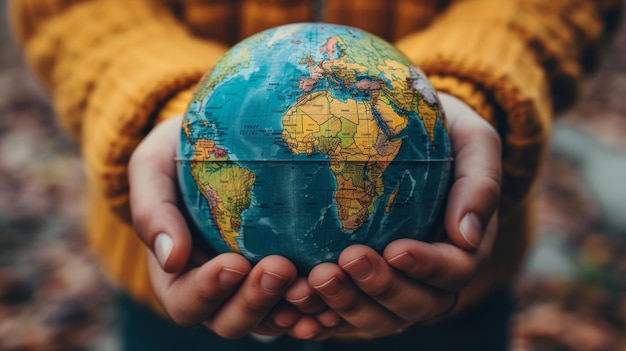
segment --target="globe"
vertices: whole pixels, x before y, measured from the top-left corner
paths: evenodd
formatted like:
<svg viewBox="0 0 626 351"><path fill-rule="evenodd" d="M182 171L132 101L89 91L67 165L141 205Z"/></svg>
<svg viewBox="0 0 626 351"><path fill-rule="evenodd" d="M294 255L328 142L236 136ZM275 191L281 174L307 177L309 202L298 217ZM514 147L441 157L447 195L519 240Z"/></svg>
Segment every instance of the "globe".
<svg viewBox="0 0 626 351"><path fill-rule="evenodd" d="M183 119L177 165L181 193L193 223L217 253L238 252L254 263L269 255L277 254L289 258L303 275L320 262L335 262L343 249L354 244L365 244L381 252L391 241L401 238L428 239L447 196L452 159L451 145L444 113L434 90L423 73L389 43L371 34L352 27L321 23L300 23L273 28L249 37L233 47L200 82Z"/></svg>

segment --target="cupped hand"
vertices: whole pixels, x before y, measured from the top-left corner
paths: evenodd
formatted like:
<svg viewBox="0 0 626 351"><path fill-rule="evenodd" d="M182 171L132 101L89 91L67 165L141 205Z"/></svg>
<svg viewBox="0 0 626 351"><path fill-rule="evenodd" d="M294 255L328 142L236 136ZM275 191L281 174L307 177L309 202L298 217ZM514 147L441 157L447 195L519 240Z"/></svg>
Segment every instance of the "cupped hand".
<svg viewBox="0 0 626 351"><path fill-rule="evenodd" d="M266 257L253 267L243 256L233 253L217 255L201 251L192 242L192 236L182 211L177 190L175 155L180 131L181 118L173 118L156 126L137 148L133 154L129 166L130 201L133 223L137 233L149 251L149 273L154 291L163 308L173 321L181 325L204 325L224 338L239 338L251 332L257 332L267 335L279 335L284 333L302 316L291 305L281 302L284 294L297 277L296 267L288 260L279 256Z"/></svg>
<svg viewBox="0 0 626 351"><path fill-rule="evenodd" d="M462 291L480 271L489 258L497 230L497 210L500 197L501 179L501 141L495 129L485 121L463 102L447 94L439 94L447 116L455 155L454 176L447 203L444 222L447 238L446 242L429 243L410 239L397 240L388 245L382 255L363 245L355 245L343 250L337 264L325 263L314 268L308 277L308 285L296 284L287 292L288 299L298 308L321 311L317 316L317 320L295 325L291 332L296 338L317 333L325 338L329 325L341 325L334 331L348 332L355 336L366 338L380 337L398 333L417 323L434 321L452 312ZM322 309L324 305L332 310Z"/></svg>

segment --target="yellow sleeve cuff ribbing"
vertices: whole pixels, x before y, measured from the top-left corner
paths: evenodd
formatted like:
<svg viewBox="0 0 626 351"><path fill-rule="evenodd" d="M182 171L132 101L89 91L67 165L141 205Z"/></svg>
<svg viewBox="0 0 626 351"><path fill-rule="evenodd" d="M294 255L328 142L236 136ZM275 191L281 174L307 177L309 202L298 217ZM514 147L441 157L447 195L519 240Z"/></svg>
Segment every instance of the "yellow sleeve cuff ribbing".
<svg viewBox="0 0 626 351"><path fill-rule="evenodd" d="M159 118L170 113L175 114L184 113L185 97L190 97L187 91L193 87L221 56L225 48L184 37L171 36L153 39L148 42L140 43L125 53L124 58L119 59L105 71L90 99L91 103L85 111L85 121L82 134L84 157L89 175L96 186L102 190L112 209L123 218L129 219L127 171L127 166L131 153Z"/></svg>
<svg viewBox="0 0 626 351"><path fill-rule="evenodd" d="M545 72L538 62L527 42L503 23L500 27L493 23L479 19L464 18L463 13L481 13L472 6L490 4L494 6L483 10L498 11L500 19L514 16L516 1L464 1L453 4L448 13L425 30L407 37L396 43L397 47L426 72L436 88L461 98L496 126L503 140L504 152L503 209L520 202L526 195L537 177L551 128L552 106Z"/></svg>
<svg viewBox="0 0 626 351"><path fill-rule="evenodd" d="M38 77L51 93L57 114L62 125L80 141L90 181L101 191L113 210L124 219L129 220L127 174L127 163L134 148L151 128L160 113L168 113L163 108L173 109L172 99L180 101L179 93L194 86L224 53L227 48L217 42L195 39L176 19L169 8L159 2L114 0L50 0L43 6L39 0L23 0L12 4L16 34L24 47L31 66Z"/></svg>

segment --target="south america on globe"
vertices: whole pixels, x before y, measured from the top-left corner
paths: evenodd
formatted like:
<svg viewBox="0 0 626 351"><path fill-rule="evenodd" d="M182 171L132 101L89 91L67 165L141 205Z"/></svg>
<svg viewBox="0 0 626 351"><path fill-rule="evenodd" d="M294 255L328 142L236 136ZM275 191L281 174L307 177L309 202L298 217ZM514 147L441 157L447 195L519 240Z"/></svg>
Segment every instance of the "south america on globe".
<svg viewBox="0 0 626 351"><path fill-rule="evenodd" d="M391 241L401 238L427 239L447 197L452 159L452 149L443 110L434 90L422 72L388 42L356 28L323 23L300 23L273 28L254 35L234 46L200 82L183 120L177 159L181 193L193 221L209 244L218 252L239 252L254 263L267 255L278 254L289 258L303 275L320 262L335 262L343 249L354 244L365 244L381 252Z"/></svg>

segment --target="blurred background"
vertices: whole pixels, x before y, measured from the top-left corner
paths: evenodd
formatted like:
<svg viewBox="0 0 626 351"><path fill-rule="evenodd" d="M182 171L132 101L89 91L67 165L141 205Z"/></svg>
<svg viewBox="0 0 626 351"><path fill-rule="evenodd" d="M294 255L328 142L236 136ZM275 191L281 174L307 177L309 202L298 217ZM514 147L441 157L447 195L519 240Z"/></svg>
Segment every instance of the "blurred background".
<svg viewBox="0 0 626 351"><path fill-rule="evenodd" d="M600 66L585 83L582 97L574 108L559 116L555 126L550 155L539 184L537 240L515 289L518 307L513 323L512 351L593 350L626 350L626 27L622 25L605 52ZM83 210L82 189L85 180L77 144L61 131L55 123L49 100L28 72L22 57L10 38L3 3L0 9L0 350L116 350L115 311L112 307L113 295L97 265L86 251L81 231Z"/></svg>

